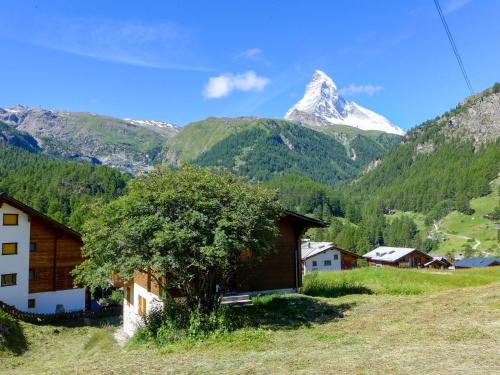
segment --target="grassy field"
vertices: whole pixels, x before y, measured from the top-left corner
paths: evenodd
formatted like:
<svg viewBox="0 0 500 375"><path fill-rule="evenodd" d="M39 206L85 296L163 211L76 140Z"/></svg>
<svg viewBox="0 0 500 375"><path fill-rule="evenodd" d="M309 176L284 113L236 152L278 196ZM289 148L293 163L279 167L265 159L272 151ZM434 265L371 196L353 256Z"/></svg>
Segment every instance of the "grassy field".
<svg viewBox="0 0 500 375"><path fill-rule="evenodd" d="M358 268L348 272L325 272L313 273L305 276L302 291L303 293L314 296L333 297L349 294L380 294L403 295L415 295L449 289L480 286L500 281L500 268L470 269L452 271L380 268L370 268Z"/></svg>
<svg viewBox="0 0 500 375"><path fill-rule="evenodd" d="M493 189L492 193L484 197L476 198L470 201L471 208L475 211L473 215L467 215L454 211L439 221L438 226L440 232L444 234L447 240L441 243L438 251L445 252L458 253L462 251L463 245L468 244L472 246L478 243L476 250L480 253L491 255L499 254L499 245L497 241L497 235L496 226L494 221L485 219L483 215L490 213L499 202L498 187L500 180L498 179L492 183ZM473 239L468 241L469 238Z"/></svg>
<svg viewBox="0 0 500 375"><path fill-rule="evenodd" d="M446 254L457 255L464 252L464 245L469 245L475 249L477 256L485 255L488 256L500 256L500 246L498 242L495 222L484 218L484 215L491 212L499 203L498 187L500 184L500 178L498 178L491 183L492 189L492 193L486 196L472 199L470 203L471 208L475 211L473 215L466 215L456 211L451 212L437 223L437 237L440 240L439 247L433 252L437 254ZM426 226L424 222L426 216L420 213L397 211L392 215L386 215L386 219L389 223L396 218L405 215L411 217L416 224L423 239L428 232L434 229L432 226Z"/></svg>
<svg viewBox="0 0 500 375"><path fill-rule="evenodd" d="M289 296L271 296L256 299L250 311L258 317L254 326L199 342L182 341L172 346L161 348L130 344L122 348L114 341L113 334L118 322L108 321L97 327L67 327L37 326L21 323L28 346L22 354L0 353L1 372L7 374L249 374L469 374L500 374L500 268L495 271L476 270L477 273L460 271L448 277L455 281L446 283L438 274L422 273L421 277L411 273L410 279L425 286L425 293L416 295L388 294L382 290L376 294L355 294L334 298L324 298L299 295ZM385 290L391 275L383 275L381 284ZM401 274L395 273L393 280L405 279ZM486 285L462 288L470 282L474 285ZM367 287L373 287L374 283L366 283ZM363 279L358 273L360 283Z"/></svg>

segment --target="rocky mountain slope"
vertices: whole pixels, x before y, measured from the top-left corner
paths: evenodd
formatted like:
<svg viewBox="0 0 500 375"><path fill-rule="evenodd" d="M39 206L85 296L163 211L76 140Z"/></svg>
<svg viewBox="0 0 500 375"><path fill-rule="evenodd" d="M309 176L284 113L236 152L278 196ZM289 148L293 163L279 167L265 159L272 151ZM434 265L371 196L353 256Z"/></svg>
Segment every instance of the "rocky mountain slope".
<svg viewBox="0 0 500 375"><path fill-rule="evenodd" d="M66 159L86 160L93 163L109 165L130 173L138 173L151 168L167 139L173 136L178 132L178 128L170 124L156 121L130 120L121 119L89 113L68 112L43 109L35 109L22 106L17 106L12 108L0 109L0 119L14 129L31 135L37 142L38 147L45 153Z"/></svg>
<svg viewBox="0 0 500 375"><path fill-rule="evenodd" d="M476 145L487 143L496 140L500 135L500 84L498 83L490 88L480 93L469 97L464 100L454 109L446 113L434 120L428 121L412 130L408 135L408 140L420 139L424 140L430 136L440 134L443 138L448 140L465 139L472 141Z"/></svg>
<svg viewBox="0 0 500 375"><path fill-rule="evenodd" d="M345 187L347 191L364 199L368 198L379 200L385 207L426 213L432 221L455 209L464 213L472 212L468 206L470 199L486 195L491 192L490 182L495 179L500 171L500 85L496 83L493 87L464 101L454 109L433 120L424 123L408 132L402 143L385 155L377 167L362 177L352 185Z"/></svg>
<svg viewBox="0 0 500 375"><path fill-rule="evenodd" d="M0 121L0 143L8 144L14 146L18 147L30 152L38 152L41 150L36 140L32 136L27 133L22 132L15 129L5 123Z"/></svg>
<svg viewBox="0 0 500 375"><path fill-rule="evenodd" d="M342 97L332 79L322 71L316 70L313 75L307 87L303 98L286 112L285 119L291 120L312 126L316 126L320 127L338 125L345 125L357 128L363 130L374 130L401 135L405 133L402 129L393 124L386 118L376 113Z"/></svg>

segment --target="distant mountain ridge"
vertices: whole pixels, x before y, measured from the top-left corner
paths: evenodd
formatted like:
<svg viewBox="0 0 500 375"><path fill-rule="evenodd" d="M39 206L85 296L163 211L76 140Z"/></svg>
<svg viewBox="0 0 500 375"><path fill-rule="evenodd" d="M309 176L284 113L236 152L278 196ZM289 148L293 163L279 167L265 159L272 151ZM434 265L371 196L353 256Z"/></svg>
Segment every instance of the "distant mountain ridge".
<svg viewBox="0 0 500 375"><path fill-rule="evenodd" d="M0 120L16 130L27 133L36 139L39 148L45 153L65 159L72 160L83 160L119 168L124 171L134 174L151 169L166 140L174 135L179 131L178 127L166 122L142 120L121 119L84 112L72 112L30 108L23 106L17 106L12 108L0 109Z"/></svg>
<svg viewBox="0 0 500 375"><path fill-rule="evenodd" d="M363 130L375 130L400 135L404 135L405 131L391 123L388 119L351 101L347 100L341 96L333 80L326 74L320 70L316 70L313 75L311 80L307 86L305 93L302 99L286 112L285 119L291 120L312 126L322 127L326 126L345 125L357 128Z"/></svg>
<svg viewBox="0 0 500 375"><path fill-rule="evenodd" d="M295 122L283 120L250 117L228 118L211 117L185 126L178 134L167 141L163 153L166 162L176 164L186 161L206 166L217 166L254 180L263 181L290 173L306 176L315 181L331 185L339 181L351 180L360 175L371 162L382 157L386 152L400 142L401 136L374 131L368 132L348 127L335 128L336 132L324 132L314 128L305 127Z"/></svg>

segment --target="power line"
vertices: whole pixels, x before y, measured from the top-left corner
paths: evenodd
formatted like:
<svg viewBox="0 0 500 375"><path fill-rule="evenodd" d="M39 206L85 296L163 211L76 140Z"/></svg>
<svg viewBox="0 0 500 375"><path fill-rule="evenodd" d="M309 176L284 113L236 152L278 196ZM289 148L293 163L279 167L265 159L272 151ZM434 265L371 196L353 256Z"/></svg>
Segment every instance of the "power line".
<svg viewBox="0 0 500 375"><path fill-rule="evenodd" d="M474 93L473 89L470 81L467 74L463 63L457 48L453 37L447 23L439 3L439 0L434 0L434 2L447 35L454 53L461 70L466 83L472 96Z"/></svg>

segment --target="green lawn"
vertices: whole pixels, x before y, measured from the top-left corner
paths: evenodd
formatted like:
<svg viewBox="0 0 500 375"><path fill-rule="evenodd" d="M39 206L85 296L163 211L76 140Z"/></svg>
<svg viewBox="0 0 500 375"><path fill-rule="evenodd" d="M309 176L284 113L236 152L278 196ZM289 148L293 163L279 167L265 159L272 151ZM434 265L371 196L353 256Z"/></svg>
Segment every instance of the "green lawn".
<svg viewBox="0 0 500 375"><path fill-rule="evenodd" d="M406 269L365 267L346 272L321 272L309 274L304 277L302 292L309 295L318 296L336 296L355 293L362 294L382 294L405 295L428 293L448 289L478 286L485 285L496 282L500 282L500 267L477 269L453 270L426 270Z"/></svg>
<svg viewBox="0 0 500 375"><path fill-rule="evenodd" d="M463 245L468 243L473 247L476 243L477 239L480 243L477 247L478 254L493 255L499 255L500 253L495 222L484 218L485 214L490 213L499 202L498 191L498 186L500 182L499 178L492 183L492 193L483 197L472 199L470 202L471 207L475 212L471 215L467 215L454 211L449 214L438 223L439 231L445 234L446 240L440 244L439 251L445 253L458 253L463 252ZM473 240L468 242L467 238L462 237L472 238Z"/></svg>
<svg viewBox="0 0 500 375"><path fill-rule="evenodd" d="M383 289L377 294L353 294L335 298L324 298L299 295L260 297L250 309L240 311L255 317L253 326L201 341L184 341L162 348L133 344L121 348L114 340L113 333L118 322L106 321L99 327L66 327L40 326L20 323L27 345L23 353L0 352L3 374L252 374L459 374L478 375L500 373L500 326L499 269L495 270L456 271L451 277L426 272L416 273L408 270L408 277L398 272L377 274L346 271L338 274L354 275L357 280L372 288L379 284ZM421 283L424 293L406 295L383 292L390 281ZM461 288L467 284L486 285ZM381 277L381 282L374 281L372 277Z"/></svg>

